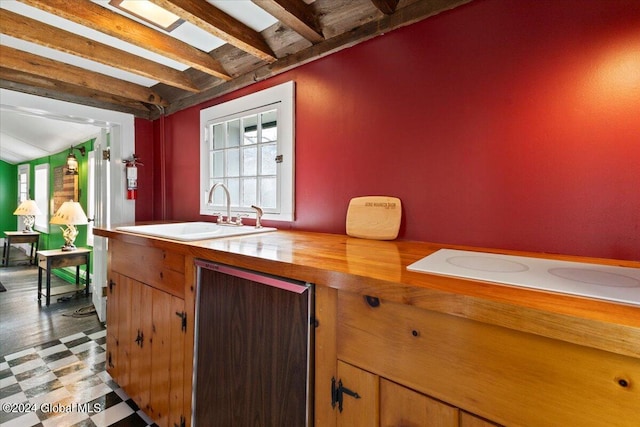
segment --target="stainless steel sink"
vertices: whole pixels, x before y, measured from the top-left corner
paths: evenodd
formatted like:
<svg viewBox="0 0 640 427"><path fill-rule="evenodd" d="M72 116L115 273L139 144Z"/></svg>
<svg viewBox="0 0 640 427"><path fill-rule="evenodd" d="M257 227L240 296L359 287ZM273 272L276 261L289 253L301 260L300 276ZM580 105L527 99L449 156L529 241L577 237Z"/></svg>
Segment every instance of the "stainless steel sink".
<svg viewBox="0 0 640 427"><path fill-rule="evenodd" d="M236 226L219 225L215 223L205 222L185 222L181 223L176 223L156 224L133 226L126 226L116 227L116 230L168 239L182 241L190 241L212 239L276 231L276 228L267 227L257 228L248 225Z"/></svg>

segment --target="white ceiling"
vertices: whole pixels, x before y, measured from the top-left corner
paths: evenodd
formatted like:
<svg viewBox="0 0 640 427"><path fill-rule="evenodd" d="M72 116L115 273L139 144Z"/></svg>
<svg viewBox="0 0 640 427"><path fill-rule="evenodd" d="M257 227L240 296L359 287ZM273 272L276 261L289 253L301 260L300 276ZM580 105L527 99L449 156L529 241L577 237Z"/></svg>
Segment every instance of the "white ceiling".
<svg viewBox="0 0 640 427"><path fill-rule="evenodd" d="M58 118L50 112L44 111L39 112L2 104L0 108L0 159L8 163L17 164L31 160L55 154L70 148L70 146L82 143L94 137L100 133L100 127L93 125L74 122L72 119Z"/></svg>
<svg viewBox="0 0 640 427"><path fill-rule="evenodd" d="M78 121L73 118L62 116L58 113L25 109L20 105L13 105L0 98L0 159L11 164L16 164L61 152L73 145L84 142L99 133L100 128L86 123L85 118ZM40 10L26 5L16 0L0 0L0 7L112 46L182 71L189 67L170 59ZM159 82L120 70L92 61L8 36L0 35L0 44L80 67L149 87ZM211 4L257 31L261 31L275 23L276 19L257 6L250 0L206 0ZM226 43L221 40L186 22L169 34L204 51L208 52ZM100 5L121 12L108 5L108 0L90 0ZM139 20L133 16L126 15L130 18Z"/></svg>

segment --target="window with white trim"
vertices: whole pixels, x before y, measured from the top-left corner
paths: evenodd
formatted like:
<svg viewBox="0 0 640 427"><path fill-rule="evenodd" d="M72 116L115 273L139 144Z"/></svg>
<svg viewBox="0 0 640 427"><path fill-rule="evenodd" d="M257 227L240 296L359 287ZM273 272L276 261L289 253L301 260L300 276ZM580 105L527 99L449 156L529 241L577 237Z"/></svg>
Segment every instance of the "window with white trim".
<svg viewBox="0 0 640 427"><path fill-rule="evenodd" d="M29 190L29 182L30 164L22 164L18 166L18 199L16 204L16 208L24 201L30 199ZM16 216L17 222L17 230L20 231L25 229L24 222L20 216Z"/></svg>
<svg viewBox="0 0 640 427"><path fill-rule="evenodd" d="M16 206L26 200L30 199L29 192L29 174L30 164L22 164L18 166L18 203Z"/></svg>
<svg viewBox="0 0 640 427"><path fill-rule="evenodd" d="M251 206L256 205L264 210L264 220L294 221L294 82L288 82L280 85L202 110L200 115L201 133L200 170L201 174L201 190L200 213L204 215L226 214L226 201L222 190L217 190L212 199L212 205L208 204L209 190L218 182L224 183L230 192L232 214L254 212Z"/></svg>

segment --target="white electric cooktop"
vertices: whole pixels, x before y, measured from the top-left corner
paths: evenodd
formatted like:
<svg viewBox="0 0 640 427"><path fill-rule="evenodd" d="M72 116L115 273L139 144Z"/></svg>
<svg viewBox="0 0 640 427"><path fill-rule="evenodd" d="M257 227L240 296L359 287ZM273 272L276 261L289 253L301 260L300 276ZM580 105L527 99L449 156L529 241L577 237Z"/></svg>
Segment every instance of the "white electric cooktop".
<svg viewBox="0 0 640 427"><path fill-rule="evenodd" d="M478 252L446 249L442 249L406 267L411 271L473 279L575 295L619 302L640 306L640 269L634 268L582 263Z"/></svg>

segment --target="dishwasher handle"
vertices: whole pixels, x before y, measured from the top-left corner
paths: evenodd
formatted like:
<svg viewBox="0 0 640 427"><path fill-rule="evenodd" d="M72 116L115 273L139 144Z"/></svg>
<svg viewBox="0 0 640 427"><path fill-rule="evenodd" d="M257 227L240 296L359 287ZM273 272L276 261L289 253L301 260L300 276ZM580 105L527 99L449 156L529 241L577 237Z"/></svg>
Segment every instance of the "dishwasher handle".
<svg viewBox="0 0 640 427"><path fill-rule="evenodd" d="M257 282L266 285L301 294L308 290L311 285L303 282L297 282L256 273L252 271L245 270L238 268L202 260L196 260L195 263L197 267L215 271L237 277Z"/></svg>

